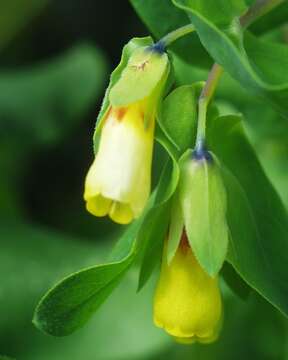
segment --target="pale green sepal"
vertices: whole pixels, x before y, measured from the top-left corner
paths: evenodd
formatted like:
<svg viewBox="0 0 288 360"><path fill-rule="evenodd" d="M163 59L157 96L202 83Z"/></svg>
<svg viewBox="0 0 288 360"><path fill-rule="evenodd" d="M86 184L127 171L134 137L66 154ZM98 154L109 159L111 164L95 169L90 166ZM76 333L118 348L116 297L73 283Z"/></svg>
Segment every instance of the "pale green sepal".
<svg viewBox="0 0 288 360"><path fill-rule="evenodd" d="M220 173L218 161L215 156L209 153L212 157L211 160L201 159L193 159L192 150L187 150L179 161L180 169L179 196L182 208L185 226L189 243L198 261L205 271L212 277L216 276L222 266L226 256L228 243L228 229L226 221L226 208L227 204L226 193Z"/></svg>
<svg viewBox="0 0 288 360"><path fill-rule="evenodd" d="M166 73L169 62L167 53L159 53L149 46L137 48L132 54L127 65L121 74L120 78L110 91L109 98L110 101L113 106L126 106L132 103L142 100L150 95L163 78Z"/></svg>
<svg viewBox="0 0 288 360"><path fill-rule="evenodd" d="M120 62L111 74L109 84L106 90L99 114L98 113L95 130L93 138L94 150L95 155L97 152L101 130L101 126L105 118L105 114L106 114L109 108L110 103L109 98L109 94L112 88L120 78L121 74L123 70L127 65L129 59L132 54L137 48L141 48L152 45L153 41L151 37L136 38L132 38L124 47L122 53Z"/></svg>
<svg viewBox="0 0 288 360"><path fill-rule="evenodd" d="M170 221L169 229L168 233L167 254L167 258L168 264L170 264L178 248L181 238L182 233L184 228L184 221L181 206L179 199L179 193L176 189L176 191L173 197L172 202Z"/></svg>

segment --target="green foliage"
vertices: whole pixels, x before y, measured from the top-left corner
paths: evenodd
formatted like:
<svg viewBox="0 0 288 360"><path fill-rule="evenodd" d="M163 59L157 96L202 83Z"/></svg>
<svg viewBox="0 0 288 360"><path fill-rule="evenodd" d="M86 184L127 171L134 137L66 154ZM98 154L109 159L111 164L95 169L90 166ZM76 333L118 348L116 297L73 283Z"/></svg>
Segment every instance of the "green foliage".
<svg viewBox="0 0 288 360"><path fill-rule="evenodd" d="M32 18L36 15L48 4L49 0L28 0L24 2L21 0L14 0L13 2L7 1L1 1L0 4L0 49L2 48L18 34Z"/></svg>
<svg viewBox="0 0 288 360"><path fill-rule="evenodd" d="M130 0L131 3L140 17L144 22L152 33L158 40L169 32L189 23L189 20L184 12L175 8L170 0L145 0L145 2L141 0ZM189 63L198 63L201 67L210 66L212 63L211 59L198 40L197 34L192 33L172 44L168 51L178 55Z"/></svg>
<svg viewBox="0 0 288 360"><path fill-rule="evenodd" d="M105 259L111 246L111 236L105 238L100 234L96 234L94 243L81 238L68 236L60 232L48 230L42 227L14 225L14 230L11 225L1 226L0 234L1 240L0 269L2 274L6 274L1 283L1 290L10 296L9 301L3 301L0 320L0 345L3 353L12 354L13 358L26 360L51 359L59 360L68 359L72 360L109 357L114 358L122 357L127 358L132 358L152 355L162 351L168 344L168 339L152 325L150 310L153 291L153 281L140 293L136 295L137 273L135 269L131 270L97 314L87 326L80 331L66 338L54 338L44 334L34 327L31 321L31 315L34 307L44 290L57 280L82 267L90 266ZM113 338L113 347L111 347L111 338Z"/></svg>
<svg viewBox="0 0 288 360"><path fill-rule="evenodd" d="M240 116L231 116L218 117L212 124L208 132L209 145L221 162L228 169L223 172L228 201L227 218L231 236L230 248L228 259L247 283L255 289L263 296L286 315L288 310L287 293L286 269L288 251L287 246L288 221L287 212L270 182L264 173L253 149L247 140L243 130Z"/></svg>
<svg viewBox="0 0 288 360"><path fill-rule="evenodd" d="M158 263L159 263L162 256L162 252L163 242L167 233L168 224L170 211L170 202L168 202L153 208L150 211L146 217L141 230L139 233L138 240L140 248L140 253L142 253L140 272L139 275L138 290L139 292L149 279L153 271Z"/></svg>
<svg viewBox="0 0 288 360"><path fill-rule="evenodd" d="M236 295L242 299L246 301L251 293L251 289L249 285L239 276L230 263L226 262L225 262L221 270L221 274L226 283L235 294Z"/></svg>
<svg viewBox="0 0 288 360"><path fill-rule="evenodd" d="M83 326L100 305L102 304L117 285L131 263L133 256L133 249L131 254L122 261L103 265L95 266L71 275L67 278L63 280L52 289L49 292L40 302L36 310L33 322L39 328L49 334L56 336L62 336L70 334L80 327Z"/></svg>
<svg viewBox="0 0 288 360"><path fill-rule="evenodd" d="M78 124L83 113L95 99L102 89L107 72L107 68L102 53L90 45L80 45L70 50L47 64L41 64L34 68L10 72L0 70L0 121L5 130L9 134L13 131L13 136L25 135L28 143L36 142L49 143L59 141L67 132Z"/></svg>
<svg viewBox="0 0 288 360"><path fill-rule="evenodd" d="M159 119L160 125L167 136L179 151L182 153L188 148L194 145L196 130L197 102L197 98L198 98L203 85L202 83L196 83L196 84L178 87L167 96L163 102L162 108L162 112Z"/></svg>
<svg viewBox="0 0 288 360"><path fill-rule="evenodd" d="M5 49L4 66L0 70L0 233L1 245L0 258L1 288L0 337L1 359L44 360L115 359L189 359L214 360L219 358L283 360L287 358L288 301L287 268L288 259L287 236L288 232L287 201L287 123L279 115L288 116L288 65L287 34L283 25L287 22L288 10L286 1L257 20L244 32L238 21L254 0L129 0L156 40L179 27L192 22L197 31L178 40L166 49L169 56L151 53L152 37L134 38L124 46L120 63L113 72L99 113L94 136L94 148L96 153L101 131L101 124L110 105L121 106L147 96L166 76L171 64L164 100L159 108L155 137L163 154L155 159L156 177L153 181L153 192L142 216L125 228L113 226L106 220L96 220L85 213L81 191L85 171L78 164L86 165L87 133L76 145L72 130L87 131L87 124L81 125L93 103L97 105L107 74L107 60L95 45L77 44L58 56L44 62L28 62L51 53L42 34L47 24L40 31L40 42L31 22L25 34L21 34L30 20L43 10L49 0L0 1L0 50ZM185 211L191 218L189 224L181 209L181 156L190 155L195 143L199 96L213 60L223 66L225 72L216 91L217 99L207 110L207 149L216 155L227 195L227 224L229 228L228 255L220 273L225 312L222 335L218 342L207 347L195 345L188 347L176 346L158 329L153 326L151 311L156 271L162 256L163 241L168 240L168 261L172 259L178 246L185 223L190 243L199 261L210 274L217 274L226 252L227 236L220 231L206 236L207 224L217 223L223 210L216 207L221 201L222 189L206 167L197 179L184 183L185 193L191 194ZM149 78L136 74L131 70L147 60L153 63L154 70ZM65 158L60 168L54 166L64 147L68 148L68 156L75 159L75 167L68 172ZM53 174L45 182L37 166L42 161ZM34 323L43 333L30 323L33 311L42 293L56 283L40 301L34 315ZM208 192L215 195L212 199L203 197L208 177ZM21 67L15 68L8 62L14 55ZM64 187L58 188L57 183L67 171ZM56 199L48 199L47 187L52 189ZM52 228L65 229L76 234L70 236ZM55 43L54 53L61 42L62 33ZM54 20L54 9L44 15ZM89 240L75 233L92 234ZM56 20L48 29L60 27ZM22 57L30 65L21 66ZM33 42L42 48L37 53ZM45 222L45 227L37 225L39 221ZM47 219L41 213L45 207ZM235 298L230 289L242 299Z"/></svg>
<svg viewBox="0 0 288 360"><path fill-rule="evenodd" d="M187 0L173 0L173 3L178 7L186 11L196 29L200 39L205 48L217 63L223 66L226 71L234 78L241 83L242 86L255 95L264 96L268 99L283 116L288 116L287 97L288 97L287 66L286 60L288 55L288 47L281 44L271 44L253 37L248 34L242 32L240 26L237 22L233 22L229 28L222 20L222 9L219 8L215 16L215 12L211 11L210 2ZM271 74L274 79L271 81ZM254 50L249 52L249 48ZM263 61L263 57L267 58Z"/></svg>

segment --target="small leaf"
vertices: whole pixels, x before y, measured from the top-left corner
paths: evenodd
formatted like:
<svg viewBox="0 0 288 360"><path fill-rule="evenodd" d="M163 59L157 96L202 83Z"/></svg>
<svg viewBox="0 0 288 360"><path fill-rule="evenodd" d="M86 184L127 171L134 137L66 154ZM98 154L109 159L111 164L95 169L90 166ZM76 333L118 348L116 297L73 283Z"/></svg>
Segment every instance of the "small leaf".
<svg viewBox="0 0 288 360"><path fill-rule="evenodd" d="M169 155L169 158L164 167L158 184L153 195L154 198L152 208L148 213L139 232L138 242L142 256L142 261L140 271L138 287L138 291L143 287L150 277L154 268L160 260L162 255L161 253L162 249L163 241L167 233L170 216L171 198L175 192L179 181L179 167L177 162L178 154L174 146L165 135L159 126L157 128L156 137L157 141L162 145Z"/></svg>
<svg viewBox="0 0 288 360"><path fill-rule="evenodd" d="M179 192L177 189L172 199L172 205L170 213L171 213L170 218L171 216L168 235L167 248L167 260L169 264L172 260L178 248L180 242L184 227L184 222L182 210L179 197Z"/></svg>
<svg viewBox="0 0 288 360"><path fill-rule="evenodd" d="M35 312L33 322L38 328L47 333L56 336L65 336L70 334L85 324L97 309L106 299L118 284L134 259L134 247L130 253L124 260L108 264L95 266L83 270L73 274L64 279L48 292L42 299L38 305Z"/></svg>
<svg viewBox="0 0 288 360"><path fill-rule="evenodd" d="M168 95L163 102L159 122L163 130L176 147L182 152L183 152L194 145L196 131L197 111L197 106L198 98L204 83L197 83L187 86L182 86L177 88Z"/></svg>
<svg viewBox="0 0 288 360"><path fill-rule="evenodd" d="M143 253L139 277L138 287L138 291L140 291L149 279L152 274L154 267L160 262L162 255L162 250L163 242L167 233L168 223L170 219L169 215L170 213L170 206L169 201L161 205L153 208L152 208L145 219L143 226L139 234L138 240L141 252Z"/></svg>
<svg viewBox="0 0 288 360"><path fill-rule="evenodd" d="M172 144L159 126L157 126L155 136L156 140L160 143L167 152L169 156L169 158L164 167L157 187L155 202L155 205L159 205L169 200L174 193L178 184L180 171L179 173L178 158L179 154L173 143Z"/></svg>

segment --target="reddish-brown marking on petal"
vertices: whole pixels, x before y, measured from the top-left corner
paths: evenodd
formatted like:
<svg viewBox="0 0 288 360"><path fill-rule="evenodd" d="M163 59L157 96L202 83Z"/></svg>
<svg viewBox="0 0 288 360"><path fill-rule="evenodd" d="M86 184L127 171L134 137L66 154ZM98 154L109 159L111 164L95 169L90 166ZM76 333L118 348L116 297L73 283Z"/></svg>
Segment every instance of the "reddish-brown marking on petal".
<svg viewBox="0 0 288 360"><path fill-rule="evenodd" d="M103 124L106 122L112 111L112 107L110 106L105 115L104 114Z"/></svg>
<svg viewBox="0 0 288 360"><path fill-rule="evenodd" d="M179 246L183 252L185 252L189 250L190 249L190 245L188 239L185 229L183 229L183 230Z"/></svg>
<svg viewBox="0 0 288 360"><path fill-rule="evenodd" d="M147 64L148 66L149 61L147 60L143 61L142 63L135 65L131 65L132 68L137 71L140 70L142 70L142 72L145 68Z"/></svg>
<svg viewBox="0 0 288 360"><path fill-rule="evenodd" d="M123 107L115 109L115 115L116 119L120 122L123 118L127 111L127 107Z"/></svg>

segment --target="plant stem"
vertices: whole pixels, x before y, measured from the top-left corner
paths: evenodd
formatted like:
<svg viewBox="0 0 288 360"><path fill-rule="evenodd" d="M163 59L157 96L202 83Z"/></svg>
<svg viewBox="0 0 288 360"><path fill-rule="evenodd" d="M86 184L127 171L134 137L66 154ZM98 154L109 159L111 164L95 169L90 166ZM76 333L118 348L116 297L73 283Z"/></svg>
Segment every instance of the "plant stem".
<svg viewBox="0 0 288 360"><path fill-rule="evenodd" d="M198 101L198 116L197 129L196 144L195 148L200 151L203 147L205 141L206 125L206 118L207 108L210 101L214 93L219 80L223 72L223 68L219 65L215 63L212 67L211 71L209 73L208 78L203 88Z"/></svg>
<svg viewBox="0 0 288 360"><path fill-rule="evenodd" d="M214 93L219 80L223 72L223 68L215 62L210 71L205 85L202 90L201 94L198 101L198 111L197 134L196 139L195 150L201 152L205 144L206 122L207 108L212 97ZM248 10L244 15L240 17L240 23L243 29L244 29L254 22L257 19L270 11L275 7L276 7L286 0L256 0L255 2Z"/></svg>
<svg viewBox="0 0 288 360"><path fill-rule="evenodd" d="M287 0L256 0L255 2L241 18L240 16L240 23L243 28L247 27L255 21L255 20L269 12L274 8L281 4L282 3Z"/></svg>
<svg viewBox="0 0 288 360"><path fill-rule="evenodd" d="M186 25L181 27L169 33L159 40L157 44L155 44L157 48L157 45L165 49L165 48L178 39L196 30L192 24L188 24Z"/></svg>

